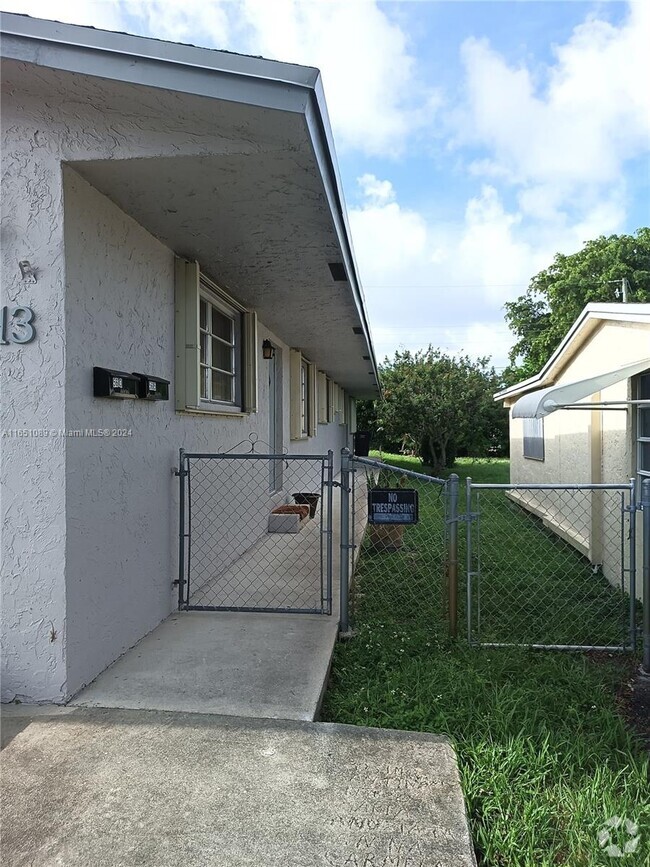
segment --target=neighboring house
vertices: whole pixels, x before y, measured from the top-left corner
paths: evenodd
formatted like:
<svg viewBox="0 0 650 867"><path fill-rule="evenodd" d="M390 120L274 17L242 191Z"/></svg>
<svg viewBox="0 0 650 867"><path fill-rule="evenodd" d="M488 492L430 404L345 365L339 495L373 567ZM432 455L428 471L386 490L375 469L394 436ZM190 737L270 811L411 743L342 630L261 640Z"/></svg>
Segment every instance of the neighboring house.
<svg viewBox="0 0 650 867"><path fill-rule="evenodd" d="M593 303L587 305L549 361L536 376L499 392L494 396L510 409L510 470L512 483L619 484L650 477L650 304ZM527 494L528 507L544 518L546 524L569 541L595 564L599 564L612 583L616 583L620 570L620 552L603 543L606 536L604 521L614 521L615 517L603 514L602 495L594 492L588 508L567 515L565 500L539 491L537 497ZM636 561L640 567L640 536ZM640 593L641 579L636 583Z"/></svg>
<svg viewBox="0 0 650 867"><path fill-rule="evenodd" d="M320 76L315 69L3 13L1 21L3 158L2 219L2 427L3 699L64 701L158 624L175 606L178 480L172 475L180 447L197 452L224 452L254 433L276 453L339 455L355 427L355 398L378 395L377 369L353 253ZM93 397L93 367L138 372L169 381L169 400L127 400ZM262 348L267 341L275 351L272 376Z"/></svg>

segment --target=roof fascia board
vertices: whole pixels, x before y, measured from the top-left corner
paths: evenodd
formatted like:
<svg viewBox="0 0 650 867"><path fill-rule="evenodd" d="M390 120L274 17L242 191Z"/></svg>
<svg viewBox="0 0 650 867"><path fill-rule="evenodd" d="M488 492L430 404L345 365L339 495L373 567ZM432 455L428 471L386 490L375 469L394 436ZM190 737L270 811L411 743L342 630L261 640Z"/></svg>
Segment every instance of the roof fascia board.
<svg viewBox="0 0 650 867"><path fill-rule="evenodd" d="M316 68L230 52L112 31L36 18L25 15L3 12L0 15L0 29L4 39L13 36L27 43L73 48L89 49L96 53L104 52L132 58L140 58L170 64L191 66L208 71L221 72L312 88L316 83L319 73ZM39 58L29 61L42 65L48 65ZM0 52L5 55L5 46L1 45Z"/></svg>
<svg viewBox="0 0 650 867"><path fill-rule="evenodd" d="M538 374L499 392L494 395L494 400L505 400L534 389L552 380L558 373L563 364L568 360L567 356L571 350L575 353L600 322L607 321L640 322L650 322L650 304L647 313L636 311L613 311L593 303L585 306L582 312L573 324L550 358Z"/></svg>
<svg viewBox="0 0 650 867"><path fill-rule="evenodd" d="M287 83L221 70L133 55L107 50L98 54L96 48L73 45L60 46L50 42L39 43L19 36L2 35L2 57L63 71L135 85L167 90L295 113L303 113L308 102L309 87L299 84L288 88Z"/></svg>
<svg viewBox="0 0 650 867"><path fill-rule="evenodd" d="M310 106L306 113L306 118L322 178L325 182L325 190L340 246L348 279L361 325L376 384L381 397L381 386L378 367L366 311L366 307L353 249L338 167L334 157L335 153L333 139L320 76L313 91Z"/></svg>

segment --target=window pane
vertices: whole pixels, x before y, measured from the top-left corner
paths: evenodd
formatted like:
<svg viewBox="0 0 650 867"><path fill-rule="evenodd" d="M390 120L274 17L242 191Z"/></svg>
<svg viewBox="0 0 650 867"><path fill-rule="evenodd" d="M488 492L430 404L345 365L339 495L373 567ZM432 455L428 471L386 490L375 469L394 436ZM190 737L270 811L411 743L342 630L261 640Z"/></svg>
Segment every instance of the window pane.
<svg viewBox="0 0 650 867"><path fill-rule="evenodd" d="M231 375L214 371L212 371L212 400L232 402L233 398L232 390L233 384L233 379Z"/></svg>
<svg viewBox="0 0 650 867"><path fill-rule="evenodd" d="M208 336L206 333L200 333L200 364L207 364L208 360L207 358Z"/></svg>
<svg viewBox="0 0 650 867"><path fill-rule="evenodd" d="M301 429L302 433L307 433L307 370L306 366L303 362L301 365L300 380L300 401L301 405L300 409L301 415Z"/></svg>
<svg viewBox="0 0 650 867"><path fill-rule="evenodd" d="M650 374L644 374L639 377L638 388L638 399L650 399Z"/></svg>
<svg viewBox="0 0 650 867"><path fill-rule="evenodd" d="M544 428L543 419L530 419L526 418L523 423L523 457L531 459L544 460Z"/></svg>
<svg viewBox="0 0 650 867"><path fill-rule="evenodd" d="M643 437L650 437L650 407L646 408L639 408L639 413L638 436Z"/></svg>
<svg viewBox="0 0 650 867"><path fill-rule="evenodd" d="M643 471L650 471L650 443L644 443L639 443L639 461L638 470Z"/></svg>
<svg viewBox="0 0 650 867"><path fill-rule="evenodd" d="M204 367L201 367L201 398L207 399L209 396L209 377L210 373L208 369Z"/></svg>
<svg viewBox="0 0 650 867"><path fill-rule="evenodd" d="M212 310L212 333L221 338L229 343L233 343L233 322L230 318L213 307Z"/></svg>
<svg viewBox="0 0 650 867"><path fill-rule="evenodd" d="M232 348L215 338L212 338L212 366L233 373L233 355Z"/></svg>
<svg viewBox="0 0 650 867"><path fill-rule="evenodd" d="M205 300L201 299L200 304L200 328L206 331L207 327L207 304Z"/></svg>

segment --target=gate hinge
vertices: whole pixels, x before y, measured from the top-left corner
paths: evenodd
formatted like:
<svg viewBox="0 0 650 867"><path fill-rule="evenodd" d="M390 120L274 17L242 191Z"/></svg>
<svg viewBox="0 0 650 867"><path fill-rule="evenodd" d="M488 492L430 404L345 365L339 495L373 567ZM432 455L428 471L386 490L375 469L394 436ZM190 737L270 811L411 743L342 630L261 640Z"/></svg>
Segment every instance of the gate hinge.
<svg viewBox="0 0 650 867"><path fill-rule="evenodd" d="M478 519L480 513L476 512L471 512L464 514L459 514L456 519L460 522L470 523ZM447 523L450 523L452 521L449 519L447 519Z"/></svg>
<svg viewBox="0 0 650 867"><path fill-rule="evenodd" d="M331 483L332 487L338 487L342 489L346 490L347 493L351 493L352 490L351 487L344 487L341 482L333 481Z"/></svg>
<svg viewBox="0 0 650 867"><path fill-rule="evenodd" d="M172 467L171 470L173 476L178 477L184 477L189 474L187 469L179 469L175 467Z"/></svg>

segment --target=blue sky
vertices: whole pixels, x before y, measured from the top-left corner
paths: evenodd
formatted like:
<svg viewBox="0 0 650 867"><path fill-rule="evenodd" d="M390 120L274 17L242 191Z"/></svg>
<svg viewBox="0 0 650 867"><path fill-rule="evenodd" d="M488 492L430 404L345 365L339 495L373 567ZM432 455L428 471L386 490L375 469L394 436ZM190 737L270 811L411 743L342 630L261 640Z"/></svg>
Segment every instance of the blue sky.
<svg viewBox="0 0 650 867"><path fill-rule="evenodd" d="M155 0L0 0L1 9L318 66L322 71L359 266L379 357L400 347L416 349L432 343L450 351L492 356L496 366L503 367L512 338L503 321L503 303L523 292L531 276L549 264L557 251L569 253L599 234L630 232L650 222L650 96L650 3L516 0L391 2L367 0Z"/></svg>

